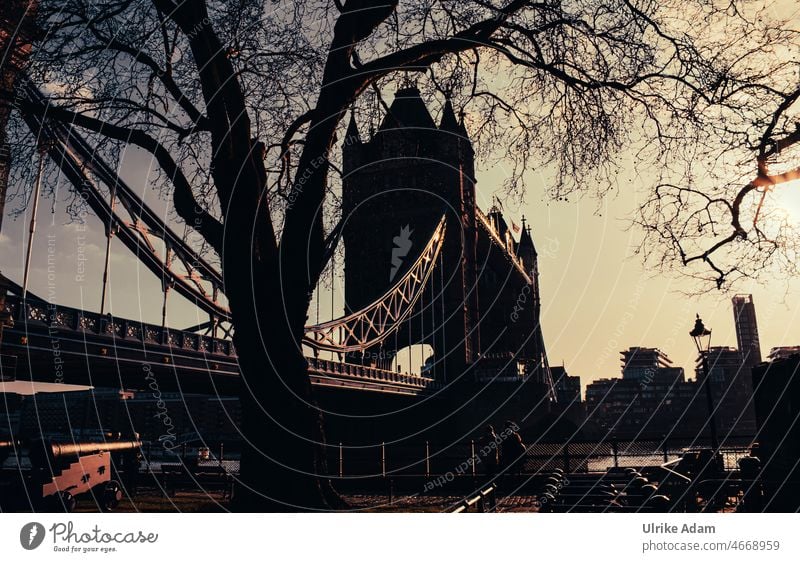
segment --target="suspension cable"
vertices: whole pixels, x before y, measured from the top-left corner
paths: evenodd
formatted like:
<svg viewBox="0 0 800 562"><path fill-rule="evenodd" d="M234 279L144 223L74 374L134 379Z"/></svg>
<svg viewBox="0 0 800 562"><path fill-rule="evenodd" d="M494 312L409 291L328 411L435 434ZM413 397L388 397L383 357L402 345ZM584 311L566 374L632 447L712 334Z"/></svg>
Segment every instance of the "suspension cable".
<svg viewBox="0 0 800 562"><path fill-rule="evenodd" d="M109 206L110 206L112 219L111 217L106 229L106 243L104 268L102 280L102 288L101 297L100 314L104 315L107 296L107 290L109 278L110 260L110 254L115 225L114 214L116 202L116 181L111 187Z"/></svg>
<svg viewBox="0 0 800 562"><path fill-rule="evenodd" d="M447 380L446 359L445 355L446 343L446 324L444 290L444 278L443 257L441 253L439 257L440 292L439 298L441 303L441 323L440 327L441 331L442 352L441 361L443 377L443 380L446 384Z"/></svg>
<svg viewBox="0 0 800 562"><path fill-rule="evenodd" d="M38 162L33 197L30 223L29 228L23 277L22 296L23 301L25 300L27 293L32 253L32 248L35 235L37 217L41 188L41 183L44 165L44 161L45 155L43 150L40 150L38 156Z"/></svg>

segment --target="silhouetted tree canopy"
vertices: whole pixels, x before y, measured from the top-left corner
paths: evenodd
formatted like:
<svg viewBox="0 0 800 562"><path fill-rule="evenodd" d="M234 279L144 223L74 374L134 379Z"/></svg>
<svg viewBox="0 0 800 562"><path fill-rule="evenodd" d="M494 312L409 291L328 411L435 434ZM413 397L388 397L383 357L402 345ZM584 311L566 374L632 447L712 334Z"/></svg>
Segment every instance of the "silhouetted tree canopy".
<svg viewBox="0 0 800 562"><path fill-rule="evenodd" d="M38 19L44 32L36 47L31 74L52 93L56 105L50 113L98 134L97 143L107 150L131 143L153 153L162 176L154 182L173 192L178 215L193 218L195 202L216 218L204 221L204 238L218 249L227 190L213 179L214 154L238 142L231 128L263 144L270 213L278 231L287 219L286 206L310 124L333 120L339 127L342 111L353 106L362 127L368 126L387 91L409 73L430 96L450 95L463 114L484 163L502 162L509 171L508 188L521 194L525 170L544 170L553 180L548 193L558 200L576 192L603 193L616 187L615 176L632 161L644 173L640 180L651 195L638 218L647 235L641 251L660 264L689 264L688 273L719 282L757 271L776 262L791 263L794 250L788 225L768 224L769 200L761 195L786 177L771 178L770 162L796 142L797 57L798 33L779 19L781 5L758 2L548 1L402 2L140 2L41 2ZM335 149L327 172L337 170ZM327 183L336 186L335 172Z"/></svg>

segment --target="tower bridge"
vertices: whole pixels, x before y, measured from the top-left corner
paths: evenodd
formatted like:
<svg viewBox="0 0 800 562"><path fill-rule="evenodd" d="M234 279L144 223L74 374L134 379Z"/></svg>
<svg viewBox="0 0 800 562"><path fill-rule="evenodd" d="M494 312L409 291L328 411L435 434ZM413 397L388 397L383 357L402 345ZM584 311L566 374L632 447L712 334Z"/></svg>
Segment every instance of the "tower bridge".
<svg viewBox="0 0 800 562"><path fill-rule="evenodd" d="M440 412L443 406L482 421L496 416L523 418L545 409L555 397L541 328L537 255L529 229L524 222L518 241L496 205L484 214L476 204L474 154L466 129L456 118L449 100L437 126L416 88L403 88L398 92L379 129L369 139L362 139L352 115L343 149L344 174L342 222L332 230L328 252L332 255L340 233L344 244L344 317L307 326L303 344L310 365L309 374L328 417L352 418L354 414L391 412L401 427L406 404L438 402L431 411ZM134 193L75 127L48 120L45 112L29 111L22 117L43 142L44 150L103 223L107 238L116 237L163 282L164 313L162 325L148 324L105 314L108 266L98 289L103 294L100 314L71 308L36 297L27 290L27 263L22 287L10 281L4 303L7 323L0 345L1 354L15 357L17 378L142 389L150 373L162 389L235 395L239 390L237 355L230 336L234 327L224 299L221 273L199 255ZM166 299L173 288L209 315L209 321L186 331L166 325ZM421 373L399 372L397 352L412 345L433 350ZM22 74L16 89L31 107L47 105L47 98ZM106 245L106 265L112 246Z"/></svg>
<svg viewBox="0 0 800 562"><path fill-rule="evenodd" d="M435 231L443 213L448 227L439 258L438 270L416 303L412 320L397 329L393 337L348 355L348 361L389 366L398 351L410 345L425 344L434 350L429 370L437 380L446 381L470 371L472 377L486 369L475 369L491 355L510 354L520 366L520 378L535 378L544 385L553 386L541 329L537 256L530 232L524 223L518 242L496 205L485 215L476 204L474 152L463 122L458 122L449 99L445 104L439 125L435 124L417 88L409 87L400 89L373 138L363 140L352 114L343 148L343 235L345 250L345 302L348 310L357 310L381 293L393 271L402 270L402 256L398 261L398 243L408 246L410 252Z"/></svg>

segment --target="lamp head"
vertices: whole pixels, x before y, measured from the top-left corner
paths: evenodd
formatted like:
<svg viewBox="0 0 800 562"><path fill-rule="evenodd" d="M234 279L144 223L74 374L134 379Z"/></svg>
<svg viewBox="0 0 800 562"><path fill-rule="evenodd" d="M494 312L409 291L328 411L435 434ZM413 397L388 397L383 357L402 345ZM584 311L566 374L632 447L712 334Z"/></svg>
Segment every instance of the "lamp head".
<svg viewBox="0 0 800 562"><path fill-rule="evenodd" d="M689 334L694 340L699 352L708 351L710 346L711 329L706 328L698 313L697 315L694 326Z"/></svg>

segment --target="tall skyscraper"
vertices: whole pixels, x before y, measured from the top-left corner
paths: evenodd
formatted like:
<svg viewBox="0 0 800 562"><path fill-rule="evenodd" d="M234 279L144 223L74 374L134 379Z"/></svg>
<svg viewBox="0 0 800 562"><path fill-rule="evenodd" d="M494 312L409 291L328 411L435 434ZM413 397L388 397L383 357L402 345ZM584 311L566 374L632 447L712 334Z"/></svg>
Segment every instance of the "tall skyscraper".
<svg viewBox="0 0 800 562"><path fill-rule="evenodd" d="M755 309L752 295L737 295L732 298L734 317L738 346L739 350L742 354L744 364L751 367L762 361Z"/></svg>

